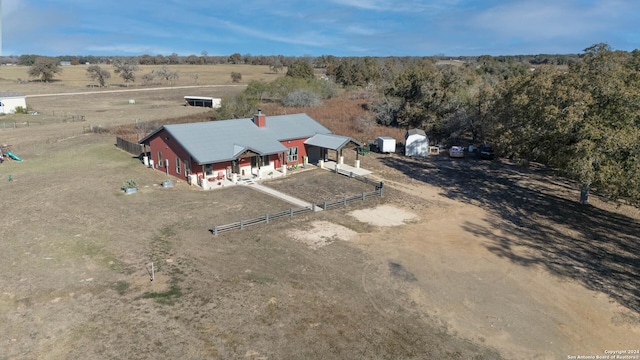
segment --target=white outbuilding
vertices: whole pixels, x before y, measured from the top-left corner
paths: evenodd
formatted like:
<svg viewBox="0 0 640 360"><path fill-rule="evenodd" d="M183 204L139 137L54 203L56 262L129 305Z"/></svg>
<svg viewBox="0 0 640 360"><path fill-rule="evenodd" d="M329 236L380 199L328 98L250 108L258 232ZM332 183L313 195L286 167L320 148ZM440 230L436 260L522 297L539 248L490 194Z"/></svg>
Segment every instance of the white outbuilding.
<svg viewBox="0 0 640 360"><path fill-rule="evenodd" d="M396 149L396 141L394 138L387 136L381 136L376 139L379 153L395 153Z"/></svg>
<svg viewBox="0 0 640 360"><path fill-rule="evenodd" d="M405 156L418 157L427 157L429 152L429 140L424 130L418 129L411 129L406 132L405 137Z"/></svg>
<svg viewBox="0 0 640 360"><path fill-rule="evenodd" d="M21 107L26 110L27 106L26 105L26 97L22 95L15 93L0 93L0 114L12 114L16 112L16 108Z"/></svg>
<svg viewBox="0 0 640 360"><path fill-rule="evenodd" d="M221 107L221 98L206 97L200 96L184 96L185 101L186 105L192 106L207 107L216 108L216 109Z"/></svg>

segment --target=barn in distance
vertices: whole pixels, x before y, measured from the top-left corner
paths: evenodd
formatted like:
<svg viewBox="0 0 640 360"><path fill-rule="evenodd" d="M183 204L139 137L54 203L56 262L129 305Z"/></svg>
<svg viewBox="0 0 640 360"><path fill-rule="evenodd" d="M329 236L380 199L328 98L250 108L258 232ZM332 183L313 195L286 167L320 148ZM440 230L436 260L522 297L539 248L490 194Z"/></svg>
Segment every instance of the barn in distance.
<svg viewBox="0 0 640 360"><path fill-rule="evenodd" d="M221 99L219 98L208 97L198 96L184 96L186 106L197 106L202 107L221 108Z"/></svg>

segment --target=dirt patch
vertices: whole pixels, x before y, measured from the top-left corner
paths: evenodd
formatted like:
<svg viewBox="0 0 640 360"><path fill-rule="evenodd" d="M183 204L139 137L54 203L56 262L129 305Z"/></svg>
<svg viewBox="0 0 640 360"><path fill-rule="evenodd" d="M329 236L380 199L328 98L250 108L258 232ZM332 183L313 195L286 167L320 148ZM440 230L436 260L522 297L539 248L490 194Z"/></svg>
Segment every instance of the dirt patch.
<svg viewBox="0 0 640 360"><path fill-rule="evenodd" d="M416 219L416 215L408 211L396 207L392 205L382 205L372 209L364 209L352 211L352 212L348 214L358 219L359 221L382 227L402 225L409 221Z"/></svg>
<svg viewBox="0 0 640 360"><path fill-rule="evenodd" d="M289 236L308 245L311 249L317 249L330 244L336 241L351 241L357 234L356 232L340 225L325 221L317 221L310 224L312 228L308 229L290 231Z"/></svg>

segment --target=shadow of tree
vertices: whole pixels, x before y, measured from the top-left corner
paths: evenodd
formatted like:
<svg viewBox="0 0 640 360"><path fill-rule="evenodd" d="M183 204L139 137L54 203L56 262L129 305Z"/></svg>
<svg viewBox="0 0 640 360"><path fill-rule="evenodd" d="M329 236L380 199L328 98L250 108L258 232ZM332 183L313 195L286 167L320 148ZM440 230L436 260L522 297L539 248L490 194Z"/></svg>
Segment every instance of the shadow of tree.
<svg viewBox="0 0 640 360"><path fill-rule="evenodd" d="M490 252L524 266L541 265L555 274L577 280L589 289L605 293L630 310L640 313L640 259L640 223L635 218L578 202L578 189L572 187L570 182L556 177L549 171L542 168L525 169L497 161L486 162L469 159L452 160L441 157L422 161L407 158L390 157L380 160L386 165L402 172L412 178L441 188L443 196L479 206L496 215L497 220L488 220L487 227L469 223L464 224L465 230L491 240ZM500 235L496 234L495 229L501 229Z"/></svg>

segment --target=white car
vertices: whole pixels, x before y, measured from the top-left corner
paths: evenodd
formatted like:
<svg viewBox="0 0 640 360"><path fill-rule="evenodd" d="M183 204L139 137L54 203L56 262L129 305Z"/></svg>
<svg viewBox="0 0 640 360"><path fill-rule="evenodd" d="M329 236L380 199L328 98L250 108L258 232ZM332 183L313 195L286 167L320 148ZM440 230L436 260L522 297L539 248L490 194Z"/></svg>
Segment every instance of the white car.
<svg viewBox="0 0 640 360"><path fill-rule="evenodd" d="M460 146L452 146L449 150L449 157L454 158L463 158L464 156L464 148Z"/></svg>

